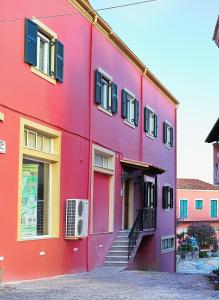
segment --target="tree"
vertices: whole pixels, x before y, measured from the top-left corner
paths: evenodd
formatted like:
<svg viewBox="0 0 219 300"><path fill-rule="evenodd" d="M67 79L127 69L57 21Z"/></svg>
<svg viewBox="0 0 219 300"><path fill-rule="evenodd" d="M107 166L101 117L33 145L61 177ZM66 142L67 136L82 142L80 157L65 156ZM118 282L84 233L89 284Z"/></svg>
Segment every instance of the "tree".
<svg viewBox="0 0 219 300"><path fill-rule="evenodd" d="M215 250L217 250L218 246L217 247L217 242L215 230L209 223L203 222L197 222L190 225L187 232L188 236L195 238L197 240L200 249L206 249L211 247Z"/></svg>

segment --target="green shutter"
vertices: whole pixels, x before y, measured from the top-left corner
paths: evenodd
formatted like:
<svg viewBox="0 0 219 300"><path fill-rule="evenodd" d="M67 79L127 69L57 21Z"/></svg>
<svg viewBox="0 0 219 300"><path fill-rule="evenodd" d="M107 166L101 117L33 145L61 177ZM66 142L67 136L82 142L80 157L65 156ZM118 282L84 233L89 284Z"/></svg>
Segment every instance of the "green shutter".
<svg viewBox="0 0 219 300"><path fill-rule="evenodd" d="M170 209L174 208L173 207L173 201L174 197L173 192L173 188L170 188Z"/></svg>
<svg viewBox="0 0 219 300"><path fill-rule="evenodd" d="M217 217L217 200L211 200L211 217Z"/></svg>
<svg viewBox="0 0 219 300"><path fill-rule="evenodd" d="M180 200L180 218L187 218L188 216L188 201L186 200Z"/></svg>
<svg viewBox="0 0 219 300"><path fill-rule="evenodd" d="M157 137L158 131L158 118L156 114L154 114L154 137Z"/></svg>
<svg viewBox="0 0 219 300"><path fill-rule="evenodd" d="M150 112L148 108L146 106L144 109L144 130L145 132L149 132L150 126Z"/></svg>
<svg viewBox="0 0 219 300"><path fill-rule="evenodd" d="M95 72L95 100L96 104L99 104L100 105L102 101L102 95L101 97L102 91L102 85L101 83L102 79L102 75L97 69Z"/></svg>
<svg viewBox="0 0 219 300"><path fill-rule="evenodd" d="M122 118L126 119L127 117L127 94L124 89L123 91L122 89Z"/></svg>
<svg viewBox="0 0 219 300"><path fill-rule="evenodd" d="M111 111L113 114L117 114L118 110L118 100L117 89L117 85L114 83L112 83L111 90Z"/></svg>
<svg viewBox="0 0 219 300"><path fill-rule="evenodd" d="M173 127L171 127L170 130L170 146L173 147L173 142L174 138L173 131Z"/></svg>
<svg viewBox="0 0 219 300"><path fill-rule="evenodd" d="M56 40L55 43L55 79L61 82L63 82L64 78L64 46L60 41Z"/></svg>
<svg viewBox="0 0 219 300"><path fill-rule="evenodd" d="M37 65L37 36L38 28L37 24L32 21L28 19L26 19L25 22L25 46L24 57L24 61L29 64L35 66Z"/></svg>
<svg viewBox="0 0 219 300"><path fill-rule="evenodd" d="M134 123L137 127L139 124L139 102L136 98L134 101Z"/></svg>
<svg viewBox="0 0 219 300"><path fill-rule="evenodd" d="M164 122L163 125L163 141L165 145L167 142L167 126L168 126L166 122Z"/></svg>

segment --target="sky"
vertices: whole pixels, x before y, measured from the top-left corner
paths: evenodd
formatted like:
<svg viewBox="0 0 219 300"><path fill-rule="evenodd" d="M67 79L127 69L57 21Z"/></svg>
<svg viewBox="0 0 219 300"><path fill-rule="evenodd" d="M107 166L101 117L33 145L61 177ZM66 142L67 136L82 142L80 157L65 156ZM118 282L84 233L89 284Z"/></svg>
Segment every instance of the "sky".
<svg viewBox="0 0 219 300"><path fill-rule="evenodd" d="M178 109L177 144L177 176L181 178L196 178L213 183L213 155L212 144L206 144L205 140L219 116L219 49L212 40L215 26L219 12L219 0L156 0L156 1L129 7L110 10L100 12L101 16L107 21L114 31L145 64L150 70L171 92L180 102ZM95 9L140 1L141 0L91 0L90 2Z"/></svg>

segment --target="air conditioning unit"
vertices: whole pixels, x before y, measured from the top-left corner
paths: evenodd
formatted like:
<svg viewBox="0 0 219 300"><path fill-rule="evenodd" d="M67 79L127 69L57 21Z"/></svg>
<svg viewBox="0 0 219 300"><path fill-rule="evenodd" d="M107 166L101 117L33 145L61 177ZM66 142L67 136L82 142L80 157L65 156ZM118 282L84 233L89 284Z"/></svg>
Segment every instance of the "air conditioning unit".
<svg viewBox="0 0 219 300"><path fill-rule="evenodd" d="M87 237L88 233L88 200L80 199L67 199L66 202L66 219L65 238L68 239L75 239L80 238Z"/></svg>

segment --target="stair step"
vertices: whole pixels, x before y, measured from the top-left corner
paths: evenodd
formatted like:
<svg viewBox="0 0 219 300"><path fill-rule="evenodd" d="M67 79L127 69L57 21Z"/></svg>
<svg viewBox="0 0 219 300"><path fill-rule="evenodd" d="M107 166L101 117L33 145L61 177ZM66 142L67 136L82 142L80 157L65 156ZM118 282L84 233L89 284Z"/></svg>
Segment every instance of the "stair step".
<svg viewBox="0 0 219 300"><path fill-rule="evenodd" d="M128 237L130 232L128 231L122 231L118 232L118 237L119 237L123 236Z"/></svg>
<svg viewBox="0 0 219 300"><path fill-rule="evenodd" d="M121 246L124 245L128 245L129 241L127 240L119 240L121 241L115 240L113 243L113 245L121 244Z"/></svg>
<svg viewBox="0 0 219 300"><path fill-rule="evenodd" d="M127 267L127 262L105 262L104 266L107 267L125 267L123 268Z"/></svg>
<svg viewBox="0 0 219 300"><path fill-rule="evenodd" d="M117 236L117 239L122 240L128 240L129 239L128 236Z"/></svg>
<svg viewBox="0 0 219 300"><path fill-rule="evenodd" d="M126 251L127 253L128 249L128 245L126 246L121 245L123 246L117 246L113 245L111 249L113 251Z"/></svg>
<svg viewBox="0 0 219 300"><path fill-rule="evenodd" d="M114 261L127 262L128 260L128 256L127 255L125 256L106 256L106 262L116 262Z"/></svg>
<svg viewBox="0 0 219 300"><path fill-rule="evenodd" d="M126 256L127 258L128 254L128 251L118 251L110 250L109 255L110 256Z"/></svg>

